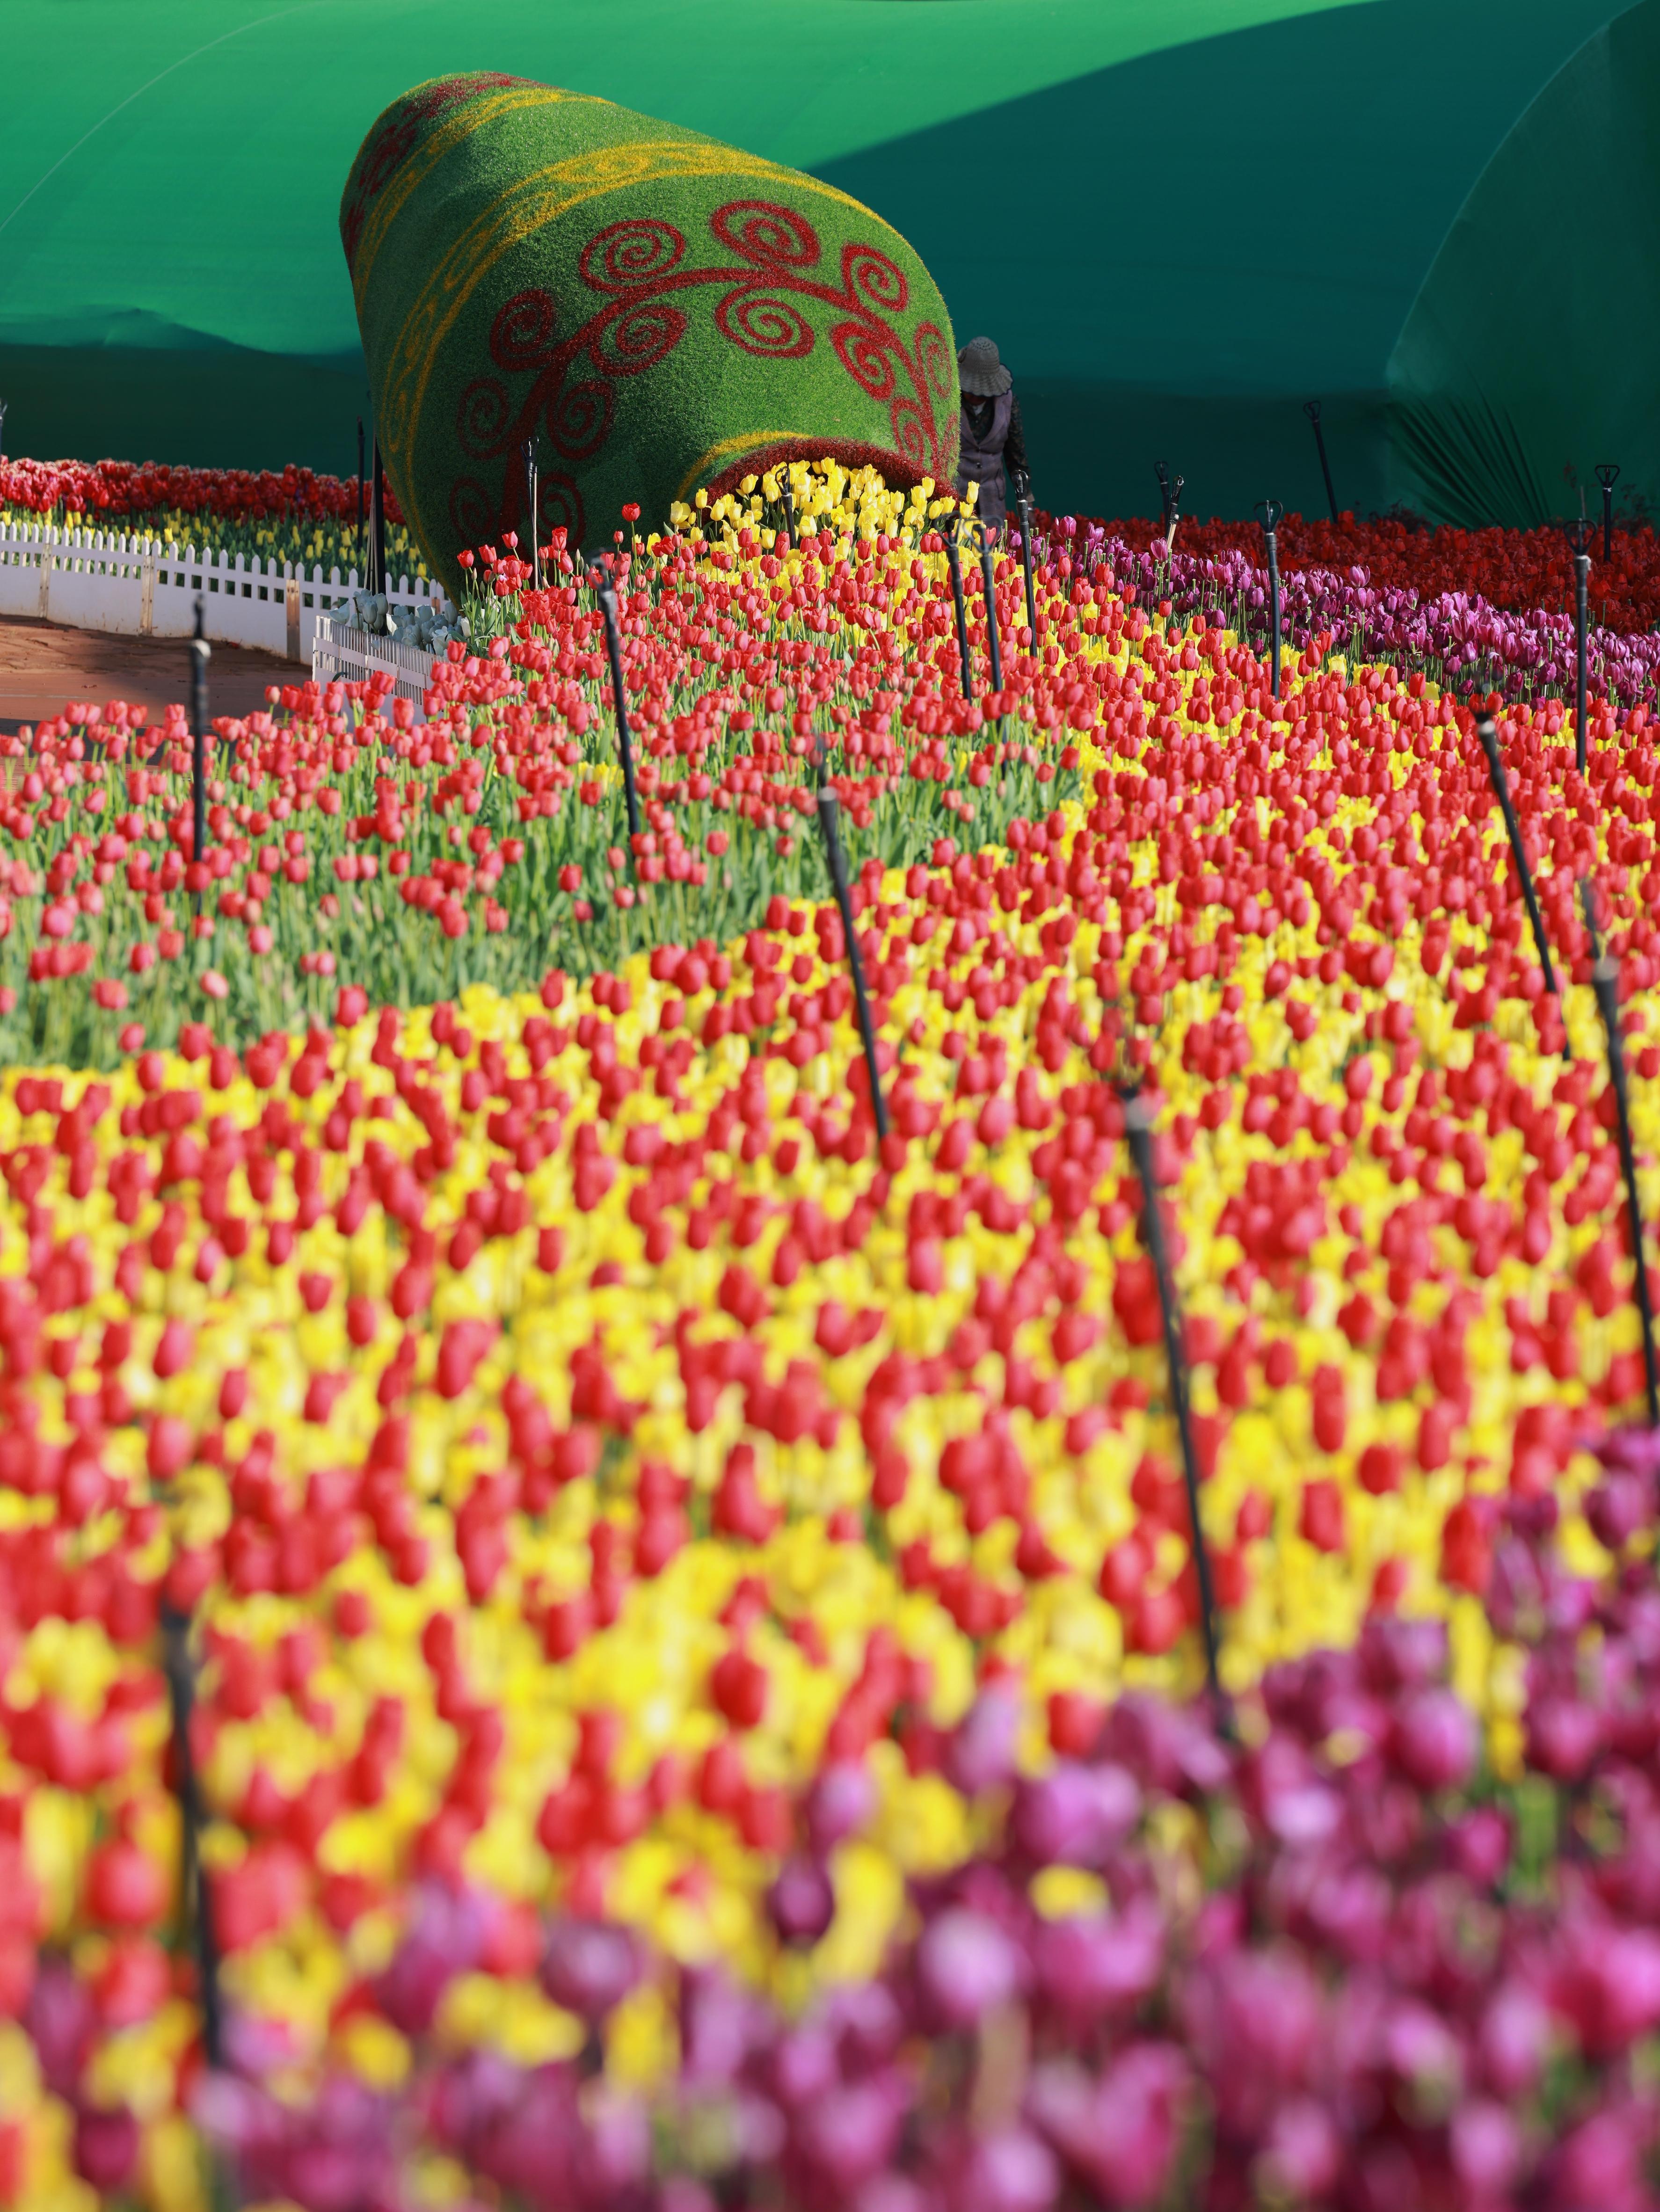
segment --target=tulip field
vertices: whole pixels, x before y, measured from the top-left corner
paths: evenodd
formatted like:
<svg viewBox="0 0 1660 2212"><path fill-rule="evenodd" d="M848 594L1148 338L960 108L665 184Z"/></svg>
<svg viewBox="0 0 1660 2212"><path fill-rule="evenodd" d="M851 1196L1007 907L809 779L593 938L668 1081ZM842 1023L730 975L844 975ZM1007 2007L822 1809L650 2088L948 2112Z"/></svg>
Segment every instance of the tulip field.
<svg viewBox="0 0 1660 2212"><path fill-rule="evenodd" d="M435 661L422 714L373 686L296 684L212 734L201 853L181 709L82 702L0 750L0 2203L433 2212L1035 2212L1307 2206L1635 2212L1660 2200L1660 1484L1587 905L1616 963L1643 1208L1660 1203L1654 686L1596 685L1583 781L1560 685L1403 645L1359 657L1335 582L1312 586L1274 696L1250 582L1215 548L1164 562L1071 517L1039 532L1031 623L1018 552L964 557L967 699L938 495L795 465L788 539L777 479L678 510L661 537L624 512L614 573L641 827L629 830L603 612L570 548L479 548L465 640ZM1128 1099L1147 1113L1182 1322L1202 1530L1191 1523L1144 1196L1125 1137ZM1493 712L1560 988L1547 989L1472 709ZM819 785L836 792L856 944L830 893ZM1207 1691L1196 1534L1215 1590L1221 1696ZM860 1042L852 952L869 990L886 1136Z"/></svg>

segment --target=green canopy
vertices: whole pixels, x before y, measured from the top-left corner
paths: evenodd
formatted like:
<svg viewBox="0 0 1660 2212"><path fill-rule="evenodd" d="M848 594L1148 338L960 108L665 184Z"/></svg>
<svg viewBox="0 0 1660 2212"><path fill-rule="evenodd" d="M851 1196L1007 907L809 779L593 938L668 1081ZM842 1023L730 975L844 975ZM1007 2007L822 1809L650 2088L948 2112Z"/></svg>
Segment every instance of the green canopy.
<svg viewBox="0 0 1660 2212"><path fill-rule="evenodd" d="M450 70L493 70L590 92L812 173L872 207L915 246L939 285L959 338L990 334L1016 373L1039 498L1059 508L1150 513L1157 459L1186 477L1188 512L1240 514L1265 494L1316 511L1325 498L1304 401L1319 398L1339 501L1361 511L1399 501L1445 518L1529 522L1573 507L1596 461L1622 463L1621 495L1660 499L1660 438L1644 399L1656 319L1657 0L561 0L557 6L450 0L37 0L7 15L8 129L0 143L0 387L13 451L350 470L368 392L337 220L341 187L368 125L407 86Z"/></svg>

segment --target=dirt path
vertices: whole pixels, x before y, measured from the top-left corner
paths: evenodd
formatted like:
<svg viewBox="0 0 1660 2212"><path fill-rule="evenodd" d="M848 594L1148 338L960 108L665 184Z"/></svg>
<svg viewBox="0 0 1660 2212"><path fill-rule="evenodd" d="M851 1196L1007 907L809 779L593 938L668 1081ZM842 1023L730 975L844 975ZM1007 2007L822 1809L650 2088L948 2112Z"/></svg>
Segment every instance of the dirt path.
<svg viewBox="0 0 1660 2212"><path fill-rule="evenodd" d="M189 650L186 640L117 636L18 617L0 617L0 732L10 733L58 713L70 701L104 704L119 698L143 706L154 721L171 702L189 702ZM265 704L267 686L302 681L309 671L302 665L263 652L216 643L210 667L210 705L212 714L245 714Z"/></svg>

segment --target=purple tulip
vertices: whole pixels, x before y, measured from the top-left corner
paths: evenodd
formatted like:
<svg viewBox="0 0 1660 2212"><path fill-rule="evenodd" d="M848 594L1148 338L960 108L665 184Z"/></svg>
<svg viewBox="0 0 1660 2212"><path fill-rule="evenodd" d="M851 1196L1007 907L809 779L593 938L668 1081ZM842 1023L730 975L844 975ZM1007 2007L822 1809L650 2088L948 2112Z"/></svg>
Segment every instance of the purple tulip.
<svg viewBox="0 0 1660 2212"><path fill-rule="evenodd" d="M1462 2105L1452 2117L1450 2147L1454 2167L1469 2203L1496 2202L1504 2198L1519 2176L1523 2157L1523 2136L1513 2114L1504 2105L1479 2100Z"/></svg>
<svg viewBox="0 0 1660 2212"><path fill-rule="evenodd" d="M1554 2008L1572 2023L1584 2050L1591 2058L1605 2060L1623 2052L1636 2039L1660 2024L1660 1935L1645 1929L1614 1929L1599 1923L1581 1922L1566 1932L1567 1953L1550 1982L1549 1995Z"/></svg>
<svg viewBox="0 0 1660 2212"><path fill-rule="evenodd" d="M629 1930L608 1923L563 1918L552 1924L540 1977L547 1995L556 2004L593 2025L600 2022L638 1983L644 1967L638 1942Z"/></svg>
<svg viewBox="0 0 1660 2212"><path fill-rule="evenodd" d="M1603 1717L1582 1701L1570 1697L1553 1697L1531 1706L1527 1716L1527 1755L1529 1766L1559 1782L1572 1784L1584 1780L1602 1750L1605 1729Z"/></svg>
<svg viewBox="0 0 1660 2212"><path fill-rule="evenodd" d="M1018 1695L1010 1689L995 1685L982 1692L957 1730L947 1753L947 1778L963 1795L974 1797L1009 1783L1015 1774L1015 1755L1021 1721L1021 1708Z"/></svg>
<svg viewBox="0 0 1660 2212"><path fill-rule="evenodd" d="M76 2172L104 2197L116 2197L124 2190L136 2162L140 2140L138 2123L131 2112L125 2109L104 2112L83 2109L76 2112L74 2138L74 2159Z"/></svg>
<svg viewBox="0 0 1660 2212"><path fill-rule="evenodd" d="M909 2100L896 2076L885 2075L839 2087L810 2106L798 2118L795 2138L803 2154L838 2194L845 2195L862 2185L890 2160L897 2143Z"/></svg>
<svg viewBox="0 0 1660 2212"><path fill-rule="evenodd" d="M1501 1984L1490 1999L1478 2030L1477 2048L1485 2079L1498 2098L1513 2100L1529 2093L1541 2077L1549 2057L1553 2039L1550 2014L1541 1996L1525 1982L1512 1978Z"/></svg>
<svg viewBox="0 0 1660 2212"><path fill-rule="evenodd" d="M948 2186L942 2191L946 2203L969 2212L1047 2212L1061 2191L1061 2172L1053 2152L1039 2137L1024 2128L1012 2127L970 2138L964 2154L954 2165Z"/></svg>
<svg viewBox="0 0 1660 2212"><path fill-rule="evenodd" d="M1281 2106L1275 2114L1262 2151L1263 2172L1276 2194L1295 2203L1316 2203L1333 2191L1342 2168L1343 2143L1333 2116L1323 2105L1310 2098L1296 2098Z"/></svg>
<svg viewBox="0 0 1660 2212"><path fill-rule="evenodd" d="M1391 1756L1409 1781L1428 1794L1460 1787L1467 1782L1476 1763L1478 1742L1475 1718L1450 1688L1422 1688L1407 1696L1397 1709L1390 1741Z"/></svg>
<svg viewBox="0 0 1660 2212"><path fill-rule="evenodd" d="M1010 1819L1010 1833L1018 1850L1037 1867L1063 1863L1089 1869L1098 1868L1134 1826L1141 1810L1141 1795L1132 1776L1123 1767L1110 1765L1090 1767L1063 1761L1039 1779L1020 1783Z"/></svg>
<svg viewBox="0 0 1660 2212"><path fill-rule="evenodd" d="M874 1782L865 1765L842 1759L820 1771L808 1796L805 1809L806 1832L812 1849L821 1858L828 1856L838 1844L863 1830L875 1813L879 1797Z"/></svg>
<svg viewBox="0 0 1660 2212"><path fill-rule="evenodd" d="M23 2018L47 2086L58 2096L73 2102L97 2022L92 1993L64 1960L50 1958L41 1962Z"/></svg>
<svg viewBox="0 0 1660 2212"><path fill-rule="evenodd" d="M790 2111L806 2106L829 2091L840 2079L836 2039L823 2021L803 2023L780 2038L772 2054L769 2071L771 2085L782 2105Z"/></svg>
<svg viewBox="0 0 1660 2212"><path fill-rule="evenodd" d="M1638 1531L1651 1522L1653 1511L1652 1480L1627 1472L1611 1472L1587 1494L1584 1503L1586 1518L1599 1541L1608 1550L1618 1554Z"/></svg>
<svg viewBox="0 0 1660 2212"><path fill-rule="evenodd" d="M1511 1825L1505 1812L1494 1805L1474 1808L1448 1830L1448 1841L1454 1863L1475 1888L1488 1888L1497 1882L1510 1863L1512 1849Z"/></svg>
<svg viewBox="0 0 1660 2212"><path fill-rule="evenodd" d="M1161 1910L1151 1899L1138 1901L1122 1915L1060 1919L1041 1925L1034 1938L1033 1951L1039 1985L1046 1997L1073 2024L1085 2024L1128 2010L1157 1989L1164 1968L1166 1931Z"/></svg>
<svg viewBox="0 0 1660 2212"><path fill-rule="evenodd" d="M1438 1620L1411 1620L1375 1615L1366 1624L1356 1650L1363 1676L1370 1686L1385 1697L1444 1680L1448 1668L1448 1641L1445 1623Z"/></svg>
<svg viewBox="0 0 1660 2212"><path fill-rule="evenodd" d="M861 2186L853 2201L851 2212L943 2212L938 2197L920 2182L904 2173L891 2172L875 2176Z"/></svg>
<svg viewBox="0 0 1660 2212"><path fill-rule="evenodd" d="M930 2011L947 2029L974 2027L987 2011L1006 2002L1018 1992L1023 1980L1022 1961L1013 1943L995 1922L982 1913L964 1909L948 1910L929 1925L918 1945L916 1957L919 1983Z"/></svg>
<svg viewBox="0 0 1660 2212"><path fill-rule="evenodd" d="M446 1988L455 1977L473 1968L481 1954L487 1932L487 1914L482 1899L470 1893L459 1896L440 1886L429 1883L417 1890L406 1932L391 1963L375 1983L376 2000L387 2020L404 2035L419 2035L429 2030Z"/></svg>
<svg viewBox="0 0 1660 2212"><path fill-rule="evenodd" d="M599 2094L584 2097L582 2113L584 2126L574 2178L583 2198L599 2212L605 2212L626 2199L649 2175L652 2159L651 2128L648 2114L638 2100L605 2083L593 2085Z"/></svg>
<svg viewBox="0 0 1660 2212"><path fill-rule="evenodd" d="M787 1862L768 1892L768 1910L779 1938L787 1943L808 1948L818 1942L829 1929L835 1916L836 1900L833 1887L824 1866L815 1859L797 1856Z"/></svg>
<svg viewBox="0 0 1660 2212"><path fill-rule="evenodd" d="M1073 2171L1110 2209L1138 2207L1158 2198L1167 2184L1178 2146L1180 2115L1188 2081L1186 2061L1172 2045L1150 2043L1131 2046L1096 2083L1067 2063L1038 2070L1028 2093L1031 2120Z"/></svg>

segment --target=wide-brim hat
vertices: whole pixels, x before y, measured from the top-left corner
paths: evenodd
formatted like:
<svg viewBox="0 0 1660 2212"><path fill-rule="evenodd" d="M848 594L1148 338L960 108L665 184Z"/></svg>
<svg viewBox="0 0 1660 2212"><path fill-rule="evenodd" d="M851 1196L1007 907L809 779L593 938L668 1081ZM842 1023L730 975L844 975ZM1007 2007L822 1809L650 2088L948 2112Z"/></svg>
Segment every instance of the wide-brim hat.
<svg viewBox="0 0 1660 2212"><path fill-rule="evenodd" d="M959 385L964 394L974 397L996 397L1010 390L1012 380L1011 371L1001 363L996 344L987 337L976 337L958 354Z"/></svg>

